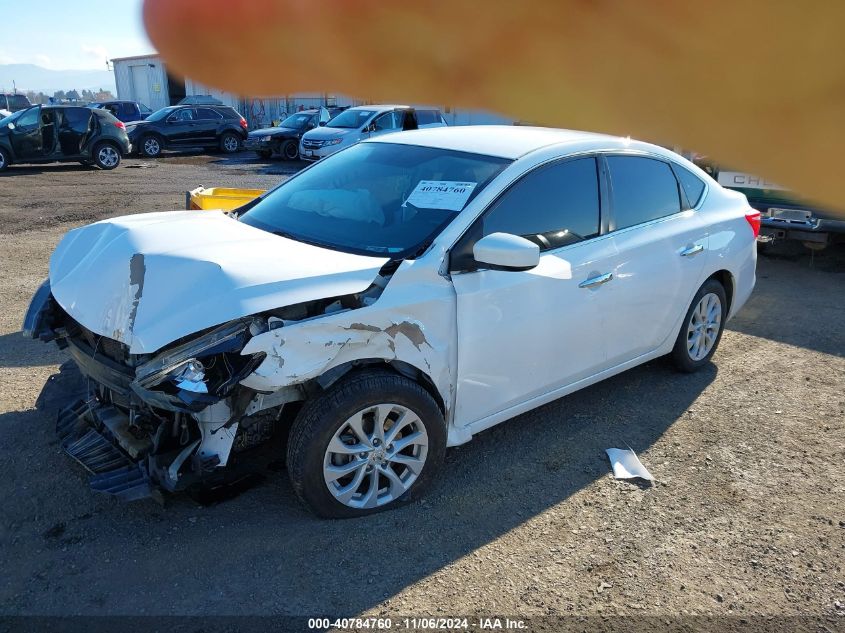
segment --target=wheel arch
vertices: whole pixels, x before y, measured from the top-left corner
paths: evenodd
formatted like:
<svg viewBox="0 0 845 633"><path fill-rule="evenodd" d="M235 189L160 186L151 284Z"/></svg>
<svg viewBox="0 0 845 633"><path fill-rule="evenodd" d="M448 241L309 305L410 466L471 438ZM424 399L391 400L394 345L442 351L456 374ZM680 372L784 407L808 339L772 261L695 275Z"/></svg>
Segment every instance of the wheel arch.
<svg viewBox="0 0 845 633"><path fill-rule="evenodd" d="M381 358L364 358L345 362L333 367L317 377L305 383L306 393L313 393L313 390L326 390L339 380L351 373L375 369L384 369L415 381L429 393L435 401L445 417L447 413L446 404L442 395L437 388L433 380L426 371L406 361Z"/></svg>
<svg viewBox="0 0 845 633"><path fill-rule="evenodd" d="M718 281L724 287L727 303L725 314L730 314L730 311L733 304L733 299L736 287L736 281L734 275L726 269L721 269L710 275L705 281L705 283L711 279Z"/></svg>

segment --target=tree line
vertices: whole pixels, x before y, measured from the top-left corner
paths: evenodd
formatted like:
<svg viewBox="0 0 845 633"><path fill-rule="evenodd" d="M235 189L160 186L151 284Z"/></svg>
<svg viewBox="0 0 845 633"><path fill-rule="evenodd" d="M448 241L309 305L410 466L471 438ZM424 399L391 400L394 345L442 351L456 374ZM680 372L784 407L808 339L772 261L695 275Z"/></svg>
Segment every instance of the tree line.
<svg viewBox="0 0 845 633"><path fill-rule="evenodd" d="M45 104L49 103L52 97L53 102L76 101L88 102L107 101L116 99L110 90L103 90L102 88L96 91L84 89L81 92L73 89L67 91L59 90L50 95L45 94L44 92L28 91L24 93L32 104Z"/></svg>

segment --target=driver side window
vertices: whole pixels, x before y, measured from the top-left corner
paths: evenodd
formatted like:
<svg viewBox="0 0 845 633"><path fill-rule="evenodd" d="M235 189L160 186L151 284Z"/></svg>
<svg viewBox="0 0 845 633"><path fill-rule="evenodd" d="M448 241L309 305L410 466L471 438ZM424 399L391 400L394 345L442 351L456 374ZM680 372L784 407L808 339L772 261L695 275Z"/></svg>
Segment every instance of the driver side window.
<svg viewBox="0 0 845 633"><path fill-rule="evenodd" d="M29 110L22 114L16 121L16 126L24 129L37 127L38 125L40 108L36 107Z"/></svg>
<svg viewBox="0 0 845 633"><path fill-rule="evenodd" d="M541 252L555 249L598 236L600 232L600 204L599 183L596 158L591 157L568 160L537 168L525 175L501 195L476 222L453 249L451 270L471 270L476 267L471 251L475 242L487 235L498 232L521 236L537 244Z"/></svg>

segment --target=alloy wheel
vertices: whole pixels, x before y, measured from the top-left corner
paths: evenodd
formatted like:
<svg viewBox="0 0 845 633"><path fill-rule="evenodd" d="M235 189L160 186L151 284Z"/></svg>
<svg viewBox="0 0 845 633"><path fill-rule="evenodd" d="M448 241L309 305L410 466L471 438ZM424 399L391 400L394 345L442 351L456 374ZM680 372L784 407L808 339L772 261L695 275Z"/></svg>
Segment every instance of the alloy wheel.
<svg viewBox="0 0 845 633"><path fill-rule="evenodd" d="M109 145L106 145L98 150L98 162L104 167L108 168L116 166L118 163L120 158L118 153L115 148Z"/></svg>
<svg viewBox="0 0 845 633"><path fill-rule="evenodd" d="M225 137L223 143L224 149L229 152L235 152L238 148L238 141L236 137L230 135Z"/></svg>
<svg viewBox="0 0 845 633"><path fill-rule="evenodd" d="M148 138L144 140L144 152L149 156L155 156L159 154L161 150L160 145L157 139L153 138Z"/></svg>
<svg viewBox="0 0 845 633"><path fill-rule="evenodd" d="M429 449L428 433L418 415L408 408L397 404L378 404L361 410L344 422L332 437L325 452L323 474L326 486L337 501L351 508L375 508L396 500L409 490L423 470Z"/></svg>
<svg viewBox="0 0 845 633"><path fill-rule="evenodd" d="M687 329L687 351L692 361L700 361L708 355L714 346L719 334L722 318L722 304L720 298L714 293L708 293L703 296L692 312Z"/></svg>

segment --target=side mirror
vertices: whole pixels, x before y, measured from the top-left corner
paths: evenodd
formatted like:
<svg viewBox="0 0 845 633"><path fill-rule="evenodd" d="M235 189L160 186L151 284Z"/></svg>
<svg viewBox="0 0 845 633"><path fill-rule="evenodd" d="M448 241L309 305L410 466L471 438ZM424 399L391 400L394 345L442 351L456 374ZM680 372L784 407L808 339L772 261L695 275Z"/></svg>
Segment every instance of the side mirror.
<svg viewBox="0 0 845 633"><path fill-rule="evenodd" d="M529 270L539 265L539 246L520 236L504 233L493 233L478 240L473 247L473 257L477 262L498 270L521 271Z"/></svg>
<svg viewBox="0 0 845 633"><path fill-rule="evenodd" d="M319 126L321 127L326 126L327 122L328 121L319 121Z"/></svg>

